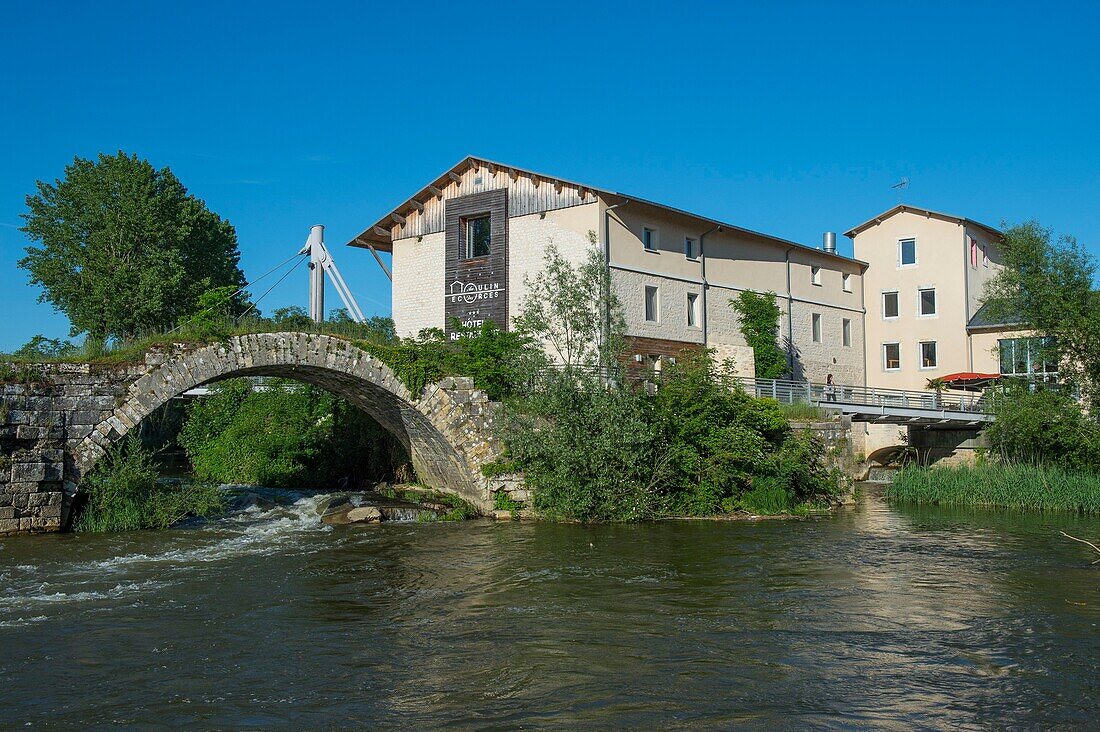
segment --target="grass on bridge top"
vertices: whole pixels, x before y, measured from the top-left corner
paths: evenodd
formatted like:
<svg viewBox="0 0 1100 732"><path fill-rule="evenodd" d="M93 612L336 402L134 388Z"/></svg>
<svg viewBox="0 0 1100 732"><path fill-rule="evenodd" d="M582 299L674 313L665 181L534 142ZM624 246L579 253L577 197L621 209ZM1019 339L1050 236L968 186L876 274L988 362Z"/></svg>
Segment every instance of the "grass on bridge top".
<svg viewBox="0 0 1100 732"><path fill-rule="evenodd" d="M12 364L51 363L86 363L108 365L141 362L148 351L177 344L190 344L201 345L225 342L229 337L262 333L295 332L322 334L344 339L368 349L373 345L381 346L394 345L394 339L381 331L376 325L326 321L317 323L310 320L281 322L257 318L238 322L228 321L216 328L185 326L170 332L149 334L126 340L115 340L104 343L86 340L84 344L65 349L55 354L45 355L40 354L26 355L17 353L0 355L0 361Z"/></svg>

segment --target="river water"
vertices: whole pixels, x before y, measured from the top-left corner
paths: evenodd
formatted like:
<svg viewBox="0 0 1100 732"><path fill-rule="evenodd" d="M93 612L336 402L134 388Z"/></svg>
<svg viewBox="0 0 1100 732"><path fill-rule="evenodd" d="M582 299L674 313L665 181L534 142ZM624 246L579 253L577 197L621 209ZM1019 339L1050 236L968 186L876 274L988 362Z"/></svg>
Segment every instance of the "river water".
<svg viewBox="0 0 1100 732"><path fill-rule="evenodd" d="M309 497L287 509L253 510L203 526L128 535L61 535L0 539L0 727L172 726L198 728L649 728L921 728L1093 727L1100 721L1100 569L1089 549L1057 534L1100 537L1100 519L891 507L874 497L831 517L803 521L689 522L593 526L487 522L321 527Z"/></svg>

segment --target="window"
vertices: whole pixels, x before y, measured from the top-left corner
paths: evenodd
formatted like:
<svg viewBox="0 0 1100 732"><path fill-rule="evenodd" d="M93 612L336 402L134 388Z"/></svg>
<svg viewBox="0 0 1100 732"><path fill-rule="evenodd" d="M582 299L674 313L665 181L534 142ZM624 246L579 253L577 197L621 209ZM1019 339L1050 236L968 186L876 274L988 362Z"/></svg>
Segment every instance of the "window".
<svg viewBox="0 0 1100 732"><path fill-rule="evenodd" d="M851 273L844 273L842 276L842 288L844 292L852 292L851 277Z"/></svg>
<svg viewBox="0 0 1100 732"><path fill-rule="evenodd" d="M883 292L883 318L895 318L899 317L899 304L898 291Z"/></svg>
<svg viewBox="0 0 1100 732"><path fill-rule="evenodd" d="M920 369L933 369L937 367L937 344L933 341L923 342L919 343L920 353Z"/></svg>
<svg viewBox="0 0 1100 732"><path fill-rule="evenodd" d="M968 236L969 244L969 248L970 264L972 269L976 269L978 264L978 242L972 237Z"/></svg>
<svg viewBox="0 0 1100 732"><path fill-rule="evenodd" d="M851 347L851 319L842 319L842 345L846 347Z"/></svg>
<svg viewBox="0 0 1100 732"><path fill-rule="evenodd" d="M987 245L982 245L981 250L982 254L983 266L985 267L989 267L989 258L988 249Z"/></svg>
<svg viewBox="0 0 1100 732"><path fill-rule="evenodd" d="M491 250L491 219L489 215L466 218L465 223L466 249L466 258L472 258L488 256Z"/></svg>
<svg viewBox="0 0 1100 732"><path fill-rule="evenodd" d="M645 250L653 252L657 250L657 232L655 229L647 228L643 228L642 233L642 242Z"/></svg>
<svg viewBox="0 0 1100 732"><path fill-rule="evenodd" d="M816 266L811 266L811 283L817 286L821 286L821 274L820 267Z"/></svg>
<svg viewBox="0 0 1100 732"><path fill-rule="evenodd" d="M699 295L696 293L687 293L687 325L691 327L698 327L700 319L699 312Z"/></svg>
<svg viewBox="0 0 1100 732"><path fill-rule="evenodd" d="M695 259L699 257L699 252L696 238L685 237L684 244L684 253L686 258L691 259Z"/></svg>
<svg viewBox="0 0 1100 732"><path fill-rule="evenodd" d="M1058 369L1057 356L1054 339L1050 338L1025 337L1023 338L999 339L998 347L1001 374L1009 376L1019 376L1044 380L1056 380Z"/></svg>
<svg viewBox="0 0 1100 732"><path fill-rule="evenodd" d="M918 290L919 304L918 313L922 316L926 316L935 315L937 311L936 292L935 288L923 288Z"/></svg>
<svg viewBox="0 0 1100 732"><path fill-rule="evenodd" d="M822 332L821 315L816 313L812 314L812 341L819 344L822 340Z"/></svg>
<svg viewBox="0 0 1100 732"><path fill-rule="evenodd" d="M916 265L917 261L916 250L916 243L915 239L904 239L899 241L899 258L898 256L899 266L909 266Z"/></svg>
<svg viewBox="0 0 1100 732"><path fill-rule="evenodd" d="M883 344L883 363L885 371L895 371L900 370L901 366L900 357L900 343L887 343Z"/></svg>
<svg viewBox="0 0 1100 732"><path fill-rule="evenodd" d="M657 287L653 286L645 286L644 300L645 318L646 322L658 322L659 316L659 292Z"/></svg>

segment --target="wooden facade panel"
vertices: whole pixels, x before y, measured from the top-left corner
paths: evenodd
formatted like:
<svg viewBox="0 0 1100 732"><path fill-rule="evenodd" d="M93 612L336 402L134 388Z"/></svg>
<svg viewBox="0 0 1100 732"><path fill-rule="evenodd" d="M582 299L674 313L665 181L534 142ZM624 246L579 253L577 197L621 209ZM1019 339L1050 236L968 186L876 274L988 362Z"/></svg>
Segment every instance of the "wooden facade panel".
<svg viewBox="0 0 1100 732"><path fill-rule="evenodd" d="M406 211L399 214L403 221L393 218L390 225L392 240L430 234L446 230L446 201L496 190L507 191L507 213L509 217L521 216L596 202L597 197L594 191L567 184L559 184L549 179L534 178L528 174L518 173L514 179L507 169L475 164L440 187L441 196L432 195L426 200L419 200Z"/></svg>
<svg viewBox="0 0 1100 732"><path fill-rule="evenodd" d="M502 329L507 329L508 295L508 225L507 216L508 188L500 188L452 199L447 209L445 238L446 258L445 331L451 338L455 337L454 319L458 319L465 327L477 327L489 319ZM488 214L490 218L490 253L486 257L466 258L466 232L463 223L465 219Z"/></svg>

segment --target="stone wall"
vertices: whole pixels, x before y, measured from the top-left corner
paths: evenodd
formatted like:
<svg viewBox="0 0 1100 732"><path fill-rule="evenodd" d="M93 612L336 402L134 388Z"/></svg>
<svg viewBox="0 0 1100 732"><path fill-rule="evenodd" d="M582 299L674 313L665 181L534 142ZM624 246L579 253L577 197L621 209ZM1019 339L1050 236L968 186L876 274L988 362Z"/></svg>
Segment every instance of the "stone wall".
<svg viewBox="0 0 1100 732"><path fill-rule="evenodd" d="M0 393L0 534L31 531L57 531L64 527L81 479L117 440L165 402L194 387L227 378L246 376L274 376L296 379L325 388L362 408L398 439L409 452L418 477L433 488L455 493L484 511L491 507L491 499L480 471L482 465L497 459L501 450L491 427L497 406L467 378L449 378L425 388L422 394L412 395L386 365L347 341L317 334L281 333L229 337L225 343L202 346L182 344L148 353L143 363L126 365L50 364L23 367L7 377Z"/></svg>

